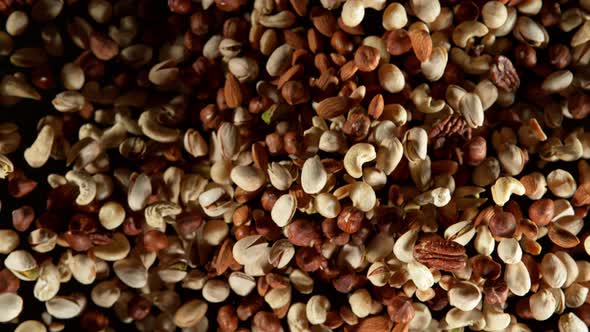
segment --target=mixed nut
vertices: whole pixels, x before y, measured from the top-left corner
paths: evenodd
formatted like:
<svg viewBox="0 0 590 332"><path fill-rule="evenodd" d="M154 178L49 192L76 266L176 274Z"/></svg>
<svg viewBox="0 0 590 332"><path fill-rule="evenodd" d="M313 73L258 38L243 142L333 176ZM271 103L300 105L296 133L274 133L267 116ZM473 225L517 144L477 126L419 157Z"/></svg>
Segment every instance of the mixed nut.
<svg viewBox="0 0 590 332"><path fill-rule="evenodd" d="M0 83L0 181L3 225L0 234L0 326L21 332L98 331L292 331L400 332L405 331L587 331L590 324L590 230L584 221L590 209L590 132L586 132L590 103L590 0L410 0L402 2L379 0L0 0L3 29L0 33L0 56L6 65Z"/></svg>

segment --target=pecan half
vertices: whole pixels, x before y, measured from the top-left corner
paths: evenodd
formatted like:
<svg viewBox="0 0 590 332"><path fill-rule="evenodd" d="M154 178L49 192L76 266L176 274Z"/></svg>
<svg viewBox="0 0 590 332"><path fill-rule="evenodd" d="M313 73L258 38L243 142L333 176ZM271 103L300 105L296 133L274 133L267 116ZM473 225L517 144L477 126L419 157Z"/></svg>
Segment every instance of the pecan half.
<svg viewBox="0 0 590 332"><path fill-rule="evenodd" d="M495 60L490 70L490 78L495 85L504 90L508 92L514 92L519 88L520 84L520 79L510 59L504 56L500 55L496 56Z"/></svg>
<svg viewBox="0 0 590 332"><path fill-rule="evenodd" d="M445 271L454 271L462 269L466 266L466 259L467 257L465 249L463 246L455 242L447 240L427 240L417 244L414 249L414 256L416 260L430 268L434 268Z"/></svg>

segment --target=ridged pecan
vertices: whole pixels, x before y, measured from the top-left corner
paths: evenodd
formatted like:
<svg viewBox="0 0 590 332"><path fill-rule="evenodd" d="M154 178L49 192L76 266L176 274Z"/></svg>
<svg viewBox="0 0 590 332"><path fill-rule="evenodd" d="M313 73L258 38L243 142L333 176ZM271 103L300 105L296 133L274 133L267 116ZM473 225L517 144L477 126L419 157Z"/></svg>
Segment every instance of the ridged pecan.
<svg viewBox="0 0 590 332"><path fill-rule="evenodd" d="M416 260L430 268L433 268L445 271L454 271L462 269L466 266L466 259L467 257L465 249L463 246L455 242L447 240L426 240L417 244L414 249L414 256Z"/></svg>
<svg viewBox="0 0 590 332"><path fill-rule="evenodd" d="M514 92L519 88L520 84L520 79L510 59L504 56L500 55L495 58L492 66L490 70L490 78L495 85L504 90L508 92Z"/></svg>

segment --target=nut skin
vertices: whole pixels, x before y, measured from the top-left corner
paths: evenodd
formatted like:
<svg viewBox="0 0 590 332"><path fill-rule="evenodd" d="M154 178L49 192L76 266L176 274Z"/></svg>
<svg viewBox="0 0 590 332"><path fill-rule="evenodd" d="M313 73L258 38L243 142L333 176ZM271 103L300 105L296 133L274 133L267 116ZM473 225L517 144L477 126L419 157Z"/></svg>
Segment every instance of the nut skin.
<svg viewBox="0 0 590 332"><path fill-rule="evenodd" d="M102 330L109 326L109 320L107 316L99 311L95 309L85 310L80 319L80 326L85 330L91 332L97 332Z"/></svg>
<svg viewBox="0 0 590 332"><path fill-rule="evenodd" d="M361 229L365 217L363 212L356 208L351 206L348 206L343 208L338 216L337 220L337 224L338 228L344 232L349 234L353 234L357 232Z"/></svg>
<svg viewBox="0 0 590 332"><path fill-rule="evenodd" d="M505 303L509 295L509 291L505 281L501 279L495 280L487 280L484 285L483 289L484 297L485 302L491 304L501 304Z"/></svg>
<svg viewBox="0 0 590 332"><path fill-rule="evenodd" d="M512 237L516 231L516 220L513 214L509 212L497 211L492 217L489 222L489 226L491 234L496 237L501 237L508 238Z"/></svg>
<svg viewBox="0 0 590 332"><path fill-rule="evenodd" d="M571 53L568 47L562 44L554 44L549 47L549 61L555 68L559 69L563 69L569 66L571 62L572 58Z"/></svg>
<svg viewBox="0 0 590 332"><path fill-rule="evenodd" d="M502 269L501 265L493 260L490 256L479 255L471 258L471 263L473 274L476 279L482 278L488 280L495 280L499 278L501 273Z"/></svg>
<svg viewBox="0 0 590 332"><path fill-rule="evenodd" d="M531 204L528 211L529 217L533 222L539 226L544 226L550 223L554 215L554 204L553 200L549 199L543 199L535 201Z"/></svg>
<svg viewBox="0 0 590 332"><path fill-rule="evenodd" d="M528 68L531 68L535 66L537 62L537 57L535 49L528 45L524 44L520 44L516 46L515 51L515 57L517 64L521 65Z"/></svg>
<svg viewBox="0 0 590 332"><path fill-rule="evenodd" d="M487 155L487 144L485 139L480 136L476 136L467 143L464 149L464 157L468 165L475 166L479 165L486 157Z"/></svg>
<svg viewBox="0 0 590 332"><path fill-rule="evenodd" d="M230 304L222 306L218 311L217 316L217 322L221 330L225 332L232 332L237 330L238 326L238 319L236 309Z"/></svg>
<svg viewBox="0 0 590 332"><path fill-rule="evenodd" d="M379 64L380 59L380 55L379 50L370 46L363 45L358 48L355 53L354 59L355 63L360 71L365 72L370 72L376 69Z"/></svg>
<svg viewBox="0 0 590 332"><path fill-rule="evenodd" d="M179 14L187 14L191 12L192 8L192 2L189 0L168 0L168 6L171 12Z"/></svg>
<svg viewBox="0 0 590 332"><path fill-rule="evenodd" d="M144 297L140 296L136 296L129 302L128 309L129 315L135 320L142 320L146 318L150 313L152 304L149 300Z"/></svg>
<svg viewBox="0 0 590 332"><path fill-rule="evenodd" d="M387 307L387 312L391 320L397 323L401 324L410 322L415 316L415 311L410 298L403 296L395 296L389 300Z"/></svg>
<svg viewBox="0 0 590 332"><path fill-rule="evenodd" d="M279 332L281 328L281 324L279 318L273 313L262 311L260 311L253 316L252 323L259 331L268 332Z"/></svg>
<svg viewBox="0 0 590 332"><path fill-rule="evenodd" d="M143 237L143 241L144 247L147 252L156 252L163 249L167 248L169 244L168 242L168 238L165 234L160 231L152 229L144 233Z"/></svg>

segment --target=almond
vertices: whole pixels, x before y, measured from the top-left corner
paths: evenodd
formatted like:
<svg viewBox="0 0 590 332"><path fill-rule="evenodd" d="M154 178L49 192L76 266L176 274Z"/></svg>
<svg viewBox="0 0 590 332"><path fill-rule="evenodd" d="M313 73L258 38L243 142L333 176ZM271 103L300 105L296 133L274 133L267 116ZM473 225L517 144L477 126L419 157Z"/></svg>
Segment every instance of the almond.
<svg viewBox="0 0 590 332"><path fill-rule="evenodd" d="M428 32L422 30L414 29L409 32L409 36L411 43L413 49L417 59L422 62L428 60L432 52L432 40Z"/></svg>
<svg viewBox="0 0 590 332"><path fill-rule="evenodd" d="M356 73L358 71L358 67L355 63L353 60L349 61L340 68L340 77L342 81L346 81L353 77Z"/></svg>
<svg viewBox="0 0 590 332"><path fill-rule="evenodd" d="M298 16L305 16L307 12L307 8L309 3L309 0L290 0L291 5Z"/></svg>
<svg viewBox="0 0 590 332"><path fill-rule="evenodd" d="M387 332L391 330L392 324L391 320L384 316L375 316L373 317L365 318L356 325L349 331L362 332Z"/></svg>
<svg viewBox="0 0 590 332"><path fill-rule="evenodd" d="M242 104L243 98L240 85L238 81L235 76L230 73L226 74L226 79L224 89L224 93L227 105L231 108L236 108Z"/></svg>
<svg viewBox="0 0 590 332"><path fill-rule="evenodd" d="M397 30L389 31L384 34L383 38L388 53L392 55L400 55L405 53L409 51L412 47L412 45L407 31L403 29L399 29Z"/></svg>
<svg viewBox="0 0 590 332"><path fill-rule="evenodd" d="M312 15L311 19L314 26L321 34L327 37L331 37L338 29L338 24L336 18L332 15L330 11L323 9L316 12L312 11Z"/></svg>
<svg viewBox="0 0 590 332"><path fill-rule="evenodd" d="M349 109L351 105L351 101L349 97L343 96L337 96L323 99L317 107L316 111L319 116L325 119L329 119L345 114Z"/></svg>
<svg viewBox="0 0 590 332"><path fill-rule="evenodd" d="M368 107L368 114L375 119L379 119L382 114L384 109L384 99L382 95L380 94L376 94L372 99Z"/></svg>

